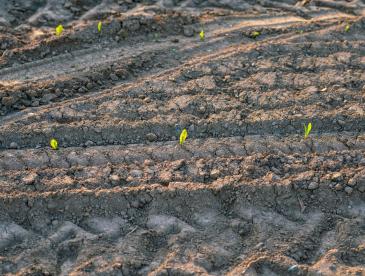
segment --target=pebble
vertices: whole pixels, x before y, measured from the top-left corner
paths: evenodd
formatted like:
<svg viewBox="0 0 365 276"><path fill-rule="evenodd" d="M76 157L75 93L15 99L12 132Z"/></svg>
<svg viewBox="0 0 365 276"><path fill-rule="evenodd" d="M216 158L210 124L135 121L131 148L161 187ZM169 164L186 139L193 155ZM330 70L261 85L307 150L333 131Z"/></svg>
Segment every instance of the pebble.
<svg viewBox="0 0 365 276"><path fill-rule="evenodd" d="M356 182L356 178L351 178L351 180L350 178L347 184L347 185L352 186L352 187L356 185L357 181Z"/></svg>
<svg viewBox="0 0 365 276"><path fill-rule="evenodd" d="M3 97L1 102L2 102L3 105L7 106L11 106L16 103L16 101L15 97L7 96L9 97Z"/></svg>
<svg viewBox="0 0 365 276"><path fill-rule="evenodd" d="M90 147L94 145L94 142L89 140L85 142L85 146L88 147Z"/></svg>
<svg viewBox="0 0 365 276"><path fill-rule="evenodd" d="M191 26L184 26L184 28L183 32L184 36L189 37L195 36L194 35L194 28Z"/></svg>
<svg viewBox="0 0 365 276"><path fill-rule="evenodd" d="M199 111L199 113L203 114L207 111L206 110L205 106L200 106Z"/></svg>
<svg viewBox="0 0 365 276"><path fill-rule="evenodd" d="M22 182L27 185L32 185L34 183L38 176L36 173L31 173L26 176L22 178Z"/></svg>
<svg viewBox="0 0 365 276"><path fill-rule="evenodd" d="M89 81L86 85L86 88L90 90L91 89L93 88L93 84L90 82Z"/></svg>
<svg viewBox="0 0 365 276"><path fill-rule="evenodd" d="M298 271L298 265L292 265L292 266L288 268L288 272L293 272Z"/></svg>
<svg viewBox="0 0 365 276"><path fill-rule="evenodd" d="M345 192L349 195L353 192L353 188L352 188L348 186L345 187Z"/></svg>
<svg viewBox="0 0 365 276"><path fill-rule="evenodd" d="M342 180L343 178L343 174L339 172L337 172L333 174L331 178L332 180L337 182Z"/></svg>
<svg viewBox="0 0 365 276"><path fill-rule="evenodd" d="M120 179L120 177L118 175L114 174L112 175L110 175L109 180L113 183L111 184L115 184L114 185L119 183Z"/></svg>
<svg viewBox="0 0 365 276"><path fill-rule="evenodd" d="M320 185L316 182L311 182L310 184L309 182L308 189L310 190L314 190L318 188L319 186Z"/></svg>
<svg viewBox="0 0 365 276"><path fill-rule="evenodd" d="M136 200L131 202L131 206L134 208L139 208L140 206L139 202L137 201L139 200Z"/></svg>
<svg viewBox="0 0 365 276"><path fill-rule="evenodd" d="M111 74L109 75L111 76L109 76L112 81L118 81L119 79L117 75L113 73Z"/></svg>
<svg viewBox="0 0 365 276"><path fill-rule="evenodd" d="M134 177L135 178L141 178L143 176L143 172L140 170L131 170L130 172L130 176Z"/></svg>
<svg viewBox="0 0 365 276"><path fill-rule="evenodd" d="M169 171L164 171L160 173L160 180L162 184L166 184L172 181L172 177L173 177L171 172Z"/></svg>
<svg viewBox="0 0 365 276"><path fill-rule="evenodd" d="M157 140L157 135L153 133L149 133L146 135L146 139L150 142L153 142Z"/></svg>
<svg viewBox="0 0 365 276"><path fill-rule="evenodd" d="M10 149L17 149L18 148L18 144L14 142L13 141L10 145Z"/></svg>
<svg viewBox="0 0 365 276"><path fill-rule="evenodd" d="M338 191L342 190L342 185L338 183L339 184L336 184L334 188L336 188L334 189Z"/></svg>
<svg viewBox="0 0 365 276"><path fill-rule="evenodd" d="M79 88L78 91L80 93L86 93L87 92L87 88L83 86Z"/></svg>
<svg viewBox="0 0 365 276"><path fill-rule="evenodd" d="M220 173L221 172L217 169L213 169L210 174L210 177L213 179L217 179L219 177Z"/></svg>
<svg viewBox="0 0 365 276"><path fill-rule="evenodd" d="M149 159L145 159L147 160L144 160L144 166L150 166L154 164L153 160Z"/></svg>

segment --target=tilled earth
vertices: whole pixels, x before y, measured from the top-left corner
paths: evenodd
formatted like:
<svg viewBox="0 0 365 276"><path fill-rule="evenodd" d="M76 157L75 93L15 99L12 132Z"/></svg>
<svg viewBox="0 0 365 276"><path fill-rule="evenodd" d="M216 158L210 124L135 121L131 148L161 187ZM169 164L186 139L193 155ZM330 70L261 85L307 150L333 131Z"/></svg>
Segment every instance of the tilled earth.
<svg viewBox="0 0 365 276"><path fill-rule="evenodd" d="M0 275L349 275L365 276L365 1L295 0L278 1L178 0L145 1L127 0L40 0L0 1ZM312 122L313 130L309 138L303 140L303 124ZM185 127L188 131L188 138L182 147L178 143L179 134ZM65 28L63 35L55 37L54 28L61 22ZM51 138L57 138L60 149L52 150L48 144ZM205 32L204 42L198 37L202 28ZM96 27L101 19L103 23L101 34Z"/></svg>

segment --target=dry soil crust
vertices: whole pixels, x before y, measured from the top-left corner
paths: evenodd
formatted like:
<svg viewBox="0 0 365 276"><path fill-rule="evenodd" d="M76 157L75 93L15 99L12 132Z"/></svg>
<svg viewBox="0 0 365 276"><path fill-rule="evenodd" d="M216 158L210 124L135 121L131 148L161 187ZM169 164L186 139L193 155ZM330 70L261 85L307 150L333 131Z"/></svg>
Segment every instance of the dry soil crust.
<svg viewBox="0 0 365 276"><path fill-rule="evenodd" d="M288 1L193 1L40 0L0 1L0 275L358 275L365 275L365 89L365 1L332 1L328 0ZM178 145L178 137L183 127L188 129L189 137L183 146ZM303 139L303 123L313 123L313 131L308 139ZM66 31L59 37L54 36L54 27L62 22ZM50 138L58 139L60 150L54 151L48 147ZM206 35L203 42L198 38L202 27ZM100 34L96 29L100 19L104 23ZM255 30L261 34L255 39L252 34Z"/></svg>

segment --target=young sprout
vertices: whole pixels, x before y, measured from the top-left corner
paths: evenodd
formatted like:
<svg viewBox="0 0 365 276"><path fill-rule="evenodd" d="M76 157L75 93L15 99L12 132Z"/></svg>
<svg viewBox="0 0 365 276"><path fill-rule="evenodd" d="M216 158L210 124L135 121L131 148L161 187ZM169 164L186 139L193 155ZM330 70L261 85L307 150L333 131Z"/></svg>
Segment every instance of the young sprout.
<svg viewBox="0 0 365 276"><path fill-rule="evenodd" d="M350 29L350 24L347 24L345 27L345 32L348 32Z"/></svg>
<svg viewBox="0 0 365 276"><path fill-rule="evenodd" d="M202 29L199 35L200 36L200 40L203 41L204 41L205 37L205 33L203 29Z"/></svg>
<svg viewBox="0 0 365 276"><path fill-rule="evenodd" d="M180 135L180 145L184 145L182 144L184 143L186 139L188 134L186 129L184 128Z"/></svg>
<svg viewBox="0 0 365 276"><path fill-rule="evenodd" d="M251 33L251 37L255 39L260 35L262 34L258 31L254 31Z"/></svg>
<svg viewBox="0 0 365 276"><path fill-rule="evenodd" d="M98 32L101 33L102 27L102 23L100 20L97 27L98 28Z"/></svg>
<svg viewBox="0 0 365 276"><path fill-rule="evenodd" d="M309 135L311 131L312 127L312 124L309 122L307 126L304 124L304 139L306 139Z"/></svg>
<svg viewBox="0 0 365 276"><path fill-rule="evenodd" d="M53 150L57 150L58 148L58 144L57 140L53 138L53 139L50 140L50 145Z"/></svg>
<svg viewBox="0 0 365 276"><path fill-rule="evenodd" d="M62 25L58 25L56 28L56 36L60 36L62 33L64 29Z"/></svg>

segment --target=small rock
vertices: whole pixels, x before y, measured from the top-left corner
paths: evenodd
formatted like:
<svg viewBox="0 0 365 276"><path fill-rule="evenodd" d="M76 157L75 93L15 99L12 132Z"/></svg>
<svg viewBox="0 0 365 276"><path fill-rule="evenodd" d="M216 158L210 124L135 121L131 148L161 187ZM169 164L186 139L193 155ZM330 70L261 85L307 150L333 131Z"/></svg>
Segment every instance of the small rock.
<svg viewBox="0 0 365 276"><path fill-rule="evenodd" d="M118 81L119 79L117 75L113 73L111 74L110 75L110 79L113 81Z"/></svg>
<svg viewBox="0 0 365 276"><path fill-rule="evenodd" d="M7 96L9 97L3 97L2 100L2 104L6 106L11 106L17 102L15 101L17 101L15 97Z"/></svg>
<svg viewBox="0 0 365 276"><path fill-rule="evenodd" d="M354 177L350 179L349 180L347 184L348 185L352 187L356 185L357 183L357 181L355 177Z"/></svg>
<svg viewBox="0 0 365 276"><path fill-rule="evenodd" d="M149 159L145 159L147 160L144 160L144 166L152 166L154 164L153 160Z"/></svg>
<svg viewBox="0 0 365 276"><path fill-rule="evenodd" d="M149 133L146 135L146 139L150 142L153 142L157 140L157 135L153 133Z"/></svg>
<svg viewBox="0 0 365 276"><path fill-rule="evenodd" d="M32 208L34 205L34 200L31 198L29 198L27 202L28 207Z"/></svg>
<svg viewBox="0 0 365 276"><path fill-rule="evenodd" d="M118 184L120 181L120 177L118 175L114 174L112 175L110 175L109 179L112 183L114 185Z"/></svg>
<svg viewBox="0 0 365 276"><path fill-rule="evenodd" d="M171 182L172 178L172 173L169 171L164 171L160 173L160 180L162 184L169 184L167 183Z"/></svg>
<svg viewBox="0 0 365 276"><path fill-rule="evenodd" d="M131 176L135 178L141 178L143 176L143 172L140 170L131 170L130 173Z"/></svg>
<svg viewBox="0 0 365 276"><path fill-rule="evenodd" d="M194 28L191 26L184 26L183 32L184 36L189 37L195 36L194 35Z"/></svg>
<svg viewBox="0 0 365 276"><path fill-rule="evenodd" d="M298 270L298 265L292 265L292 266L288 268L288 272L297 272Z"/></svg>
<svg viewBox="0 0 365 276"><path fill-rule="evenodd" d="M339 184L336 184L334 188L336 188L334 189L338 191L342 190L342 185L338 183Z"/></svg>
<svg viewBox="0 0 365 276"><path fill-rule="evenodd" d="M314 190L318 188L319 186L320 185L316 182L311 182L310 184L309 182L308 189L310 190Z"/></svg>
<svg viewBox="0 0 365 276"><path fill-rule="evenodd" d="M136 200L131 202L131 206L134 208L139 208L140 206L139 202L137 201L139 200Z"/></svg>
<svg viewBox="0 0 365 276"><path fill-rule="evenodd" d="M90 90L91 88L92 90L93 86L92 82L88 82L86 85L86 88Z"/></svg>
<svg viewBox="0 0 365 276"><path fill-rule="evenodd" d="M89 147L94 145L94 142L89 140L85 143L86 148L87 147Z"/></svg>
<svg viewBox="0 0 365 276"><path fill-rule="evenodd" d="M200 106L199 109L199 113L203 114L207 111L206 110L205 106Z"/></svg>
<svg viewBox="0 0 365 276"><path fill-rule="evenodd" d="M36 173L31 173L26 176L22 178L22 182L27 185L32 185L34 183L38 176Z"/></svg>
<svg viewBox="0 0 365 276"><path fill-rule="evenodd" d="M44 94L40 100L41 103L45 103L46 104L50 102L57 97L57 95L49 93L45 94Z"/></svg>
<svg viewBox="0 0 365 276"><path fill-rule="evenodd" d="M11 143L9 148L12 149L17 149L18 148L18 144L14 142Z"/></svg>
<svg viewBox="0 0 365 276"><path fill-rule="evenodd" d="M345 192L349 195L353 192L353 188L352 188L348 186L345 187Z"/></svg>
<svg viewBox="0 0 365 276"><path fill-rule="evenodd" d="M264 247L264 243L262 242L260 242L254 246L254 249L259 249Z"/></svg>
<svg viewBox="0 0 365 276"><path fill-rule="evenodd" d="M7 49L3 52L2 57L4 57L11 58L13 55L14 54L13 51L12 51L8 49Z"/></svg>
<svg viewBox="0 0 365 276"><path fill-rule="evenodd" d="M213 179L217 179L219 177L220 173L221 172L217 169L213 169L210 174L210 177Z"/></svg>
<svg viewBox="0 0 365 276"><path fill-rule="evenodd" d="M83 86L79 88L78 91L80 93L86 93L87 92L87 88Z"/></svg>
<svg viewBox="0 0 365 276"><path fill-rule="evenodd" d="M332 180L338 182L342 180L343 178L343 174L339 172L337 172L333 174L331 178Z"/></svg>

